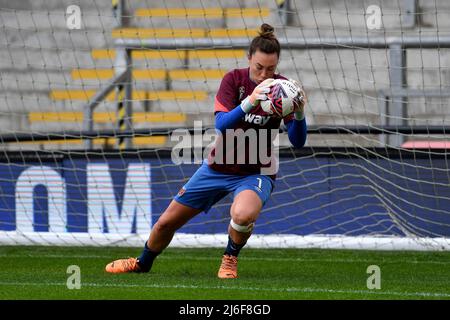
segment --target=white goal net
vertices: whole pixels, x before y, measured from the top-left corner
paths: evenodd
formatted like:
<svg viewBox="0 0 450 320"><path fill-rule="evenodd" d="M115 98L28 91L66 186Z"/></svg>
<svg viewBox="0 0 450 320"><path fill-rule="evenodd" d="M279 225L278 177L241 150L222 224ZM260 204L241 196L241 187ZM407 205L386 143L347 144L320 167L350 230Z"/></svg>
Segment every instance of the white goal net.
<svg viewBox="0 0 450 320"><path fill-rule="evenodd" d="M86 0L0 1L0 244L87 245L142 246L153 225L179 190L200 165L198 156L182 163L174 162L172 149L179 142L172 133L179 128L198 135L200 143L192 145L200 149L211 142L205 132L214 126L214 99L224 74L232 69L248 67L247 48L262 22L271 23L283 47L277 72L302 83L308 95L306 114L309 132L305 147L296 151L290 144L283 126L279 141L280 167L272 196L262 211L248 246L259 247L450 250L450 110L450 40L449 3L443 0L421 1L390 1L222 0L214 1ZM226 244L231 196L227 196L207 213L201 213L178 231L171 245L183 247L222 246Z"/></svg>

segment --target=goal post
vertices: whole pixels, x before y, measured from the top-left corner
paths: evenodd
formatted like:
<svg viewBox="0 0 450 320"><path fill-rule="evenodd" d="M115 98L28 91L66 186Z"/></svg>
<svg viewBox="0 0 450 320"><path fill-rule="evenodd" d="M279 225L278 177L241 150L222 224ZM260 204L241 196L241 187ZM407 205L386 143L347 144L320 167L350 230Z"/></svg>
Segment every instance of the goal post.
<svg viewBox="0 0 450 320"><path fill-rule="evenodd" d="M345 0L329 3L298 0L285 1L280 15L279 2L265 0L208 2L199 0L186 2L166 1L158 5L151 1L113 1L114 12L109 2L83 0L71 6L56 0L49 0L46 5L4 3L0 14L0 107L0 245L127 246L142 247L154 224L173 198L201 164L205 149L214 139L214 99L224 74L231 69L248 67L247 47L263 21L273 25L282 46L277 72L302 82L308 96L306 115L308 138L304 148L296 150L290 144L283 123L279 135L279 169L273 193L260 214L247 246L258 248L329 248L387 250L450 250L450 173L448 133L450 129L448 66L450 59L450 36L446 32L449 23L440 13L448 9L445 2L422 3L424 12L416 22L400 5L384 0L373 6L361 3L350 7ZM232 198L230 194L206 213L199 214L177 232L170 245L178 247L223 247L226 243ZM127 6L127 13L116 11Z"/></svg>

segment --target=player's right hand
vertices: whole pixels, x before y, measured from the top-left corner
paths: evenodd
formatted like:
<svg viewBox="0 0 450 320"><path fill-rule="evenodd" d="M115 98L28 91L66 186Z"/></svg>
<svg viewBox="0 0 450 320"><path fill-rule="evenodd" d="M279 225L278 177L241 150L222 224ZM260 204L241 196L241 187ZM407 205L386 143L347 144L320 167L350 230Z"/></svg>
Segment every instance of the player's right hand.
<svg viewBox="0 0 450 320"><path fill-rule="evenodd" d="M268 99L267 95L270 91L270 87L271 87L274 80L274 79L270 78L265 80L258 85L256 87L253 91L251 95L247 96L241 103L241 109L246 113L250 112L252 109L258 105L260 101Z"/></svg>
<svg viewBox="0 0 450 320"><path fill-rule="evenodd" d="M273 78L268 78L270 79L267 79L262 82L255 88L250 96L249 101L252 105L253 106L257 106L261 100L267 100L267 93L271 92L270 91L270 88L274 80Z"/></svg>

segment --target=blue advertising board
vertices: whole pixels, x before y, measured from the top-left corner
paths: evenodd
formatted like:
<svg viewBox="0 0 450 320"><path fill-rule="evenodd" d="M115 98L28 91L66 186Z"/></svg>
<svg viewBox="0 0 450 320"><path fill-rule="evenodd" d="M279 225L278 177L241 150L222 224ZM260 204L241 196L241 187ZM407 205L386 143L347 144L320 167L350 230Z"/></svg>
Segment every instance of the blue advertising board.
<svg viewBox="0 0 450 320"><path fill-rule="evenodd" d="M281 158L280 169L273 193L258 219L254 233L259 234L286 234L307 235L311 234L366 235L390 235L403 236L407 233L433 237L450 236L450 193L447 159L391 159L337 158L325 157ZM139 157L127 156L118 158L62 157L58 159L0 162L0 230L7 231L93 233L147 233L179 190L200 165L196 164L174 165L169 157ZM181 228L180 232L205 234L226 233L230 217L229 210L232 199L230 194L206 214L201 213Z"/></svg>

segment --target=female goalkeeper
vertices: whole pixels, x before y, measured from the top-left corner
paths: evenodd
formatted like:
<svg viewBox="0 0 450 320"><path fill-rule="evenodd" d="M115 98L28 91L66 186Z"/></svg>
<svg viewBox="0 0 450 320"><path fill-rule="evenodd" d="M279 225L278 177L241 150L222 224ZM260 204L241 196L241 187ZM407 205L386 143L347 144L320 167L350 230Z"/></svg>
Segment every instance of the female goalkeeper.
<svg viewBox="0 0 450 320"><path fill-rule="evenodd" d="M174 198L155 224L141 254L138 258L119 259L106 265L106 271L112 273L147 272L151 269L154 259L168 246L177 230L202 211L206 212L216 203L229 193L233 191L233 201L230 211L231 219L228 228L228 241L218 273L218 278L237 278L237 257L251 235L256 220L273 190L275 175L264 173L262 169L274 165L258 161L249 161L253 147L248 144L230 150L233 157L226 157L226 161L216 161L217 154L221 153L228 155L224 142L230 131L241 129L240 133L252 130L258 134L264 130L279 129L281 118L269 115L262 108L259 101L266 100L274 79L287 79L275 73L279 61L280 45L274 34L274 28L267 24L262 24L259 35L252 40L248 54L249 68L231 70L224 76L215 99L214 110L217 130L222 134L211 151L208 158ZM289 141L297 148L302 147L306 141L307 130L304 114L305 99L298 99L298 104L293 113L283 118L288 130ZM291 80L295 84L299 96L305 97L303 90L295 81ZM271 151L273 141L269 139L262 139L267 141L266 149ZM236 157L245 154L245 163L235 161Z"/></svg>

